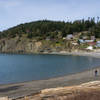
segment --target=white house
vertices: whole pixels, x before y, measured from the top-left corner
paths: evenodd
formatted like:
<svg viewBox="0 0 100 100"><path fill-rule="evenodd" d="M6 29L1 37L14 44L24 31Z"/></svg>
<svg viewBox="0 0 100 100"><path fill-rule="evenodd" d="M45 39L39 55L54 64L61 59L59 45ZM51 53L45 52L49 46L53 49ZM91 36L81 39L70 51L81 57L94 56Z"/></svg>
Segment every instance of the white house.
<svg viewBox="0 0 100 100"><path fill-rule="evenodd" d="M97 41L96 46L96 47L100 47L100 41Z"/></svg>
<svg viewBox="0 0 100 100"><path fill-rule="evenodd" d="M97 44L100 44L100 41L97 41Z"/></svg>
<svg viewBox="0 0 100 100"><path fill-rule="evenodd" d="M80 44L81 43L85 43L86 42L82 39L79 39Z"/></svg>
<svg viewBox="0 0 100 100"><path fill-rule="evenodd" d="M94 40L85 40L86 43L90 42L94 42Z"/></svg>
<svg viewBox="0 0 100 100"><path fill-rule="evenodd" d="M72 43L74 45L78 45L78 43L74 43L76 42Z"/></svg>
<svg viewBox="0 0 100 100"><path fill-rule="evenodd" d="M68 34L66 38L66 39L71 40L69 39L73 39L73 35L72 34Z"/></svg>
<svg viewBox="0 0 100 100"><path fill-rule="evenodd" d="M93 50L93 47L91 46L89 46L85 49L89 50Z"/></svg>

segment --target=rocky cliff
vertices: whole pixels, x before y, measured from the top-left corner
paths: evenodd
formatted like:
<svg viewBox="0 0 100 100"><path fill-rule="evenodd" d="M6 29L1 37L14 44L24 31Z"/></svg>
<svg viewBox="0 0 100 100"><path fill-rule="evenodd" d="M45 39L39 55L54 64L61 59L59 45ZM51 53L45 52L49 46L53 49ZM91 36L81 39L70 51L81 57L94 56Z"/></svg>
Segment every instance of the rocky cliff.
<svg viewBox="0 0 100 100"><path fill-rule="evenodd" d="M25 38L21 38L15 37L17 38L12 38L8 39L10 38L2 39L0 41L0 52L13 53L34 53L38 52L38 51L41 46L41 42L32 41L31 39L31 41Z"/></svg>
<svg viewBox="0 0 100 100"><path fill-rule="evenodd" d="M60 41L60 43L56 40L44 40L28 39L29 38L22 36L24 37L19 38L21 37L9 38L4 38L0 40L0 52L3 53L1 52L6 53L45 53L58 52L67 51L74 50L78 48L78 46L72 46L72 44L67 41Z"/></svg>

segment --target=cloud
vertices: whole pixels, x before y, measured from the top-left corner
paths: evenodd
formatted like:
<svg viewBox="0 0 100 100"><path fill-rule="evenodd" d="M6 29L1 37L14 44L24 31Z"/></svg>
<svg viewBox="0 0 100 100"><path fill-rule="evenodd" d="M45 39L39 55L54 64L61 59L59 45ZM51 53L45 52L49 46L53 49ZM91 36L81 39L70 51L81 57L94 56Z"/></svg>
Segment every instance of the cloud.
<svg viewBox="0 0 100 100"><path fill-rule="evenodd" d="M18 24L32 21L37 20L45 19L56 20L66 20L68 16L70 20L80 19L83 18L96 16L100 16L100 11L99 13L100 5L99 7L100 1L98 0L0 0L0 26L1 30L6 29L6 28L14 26Z"/></svg>

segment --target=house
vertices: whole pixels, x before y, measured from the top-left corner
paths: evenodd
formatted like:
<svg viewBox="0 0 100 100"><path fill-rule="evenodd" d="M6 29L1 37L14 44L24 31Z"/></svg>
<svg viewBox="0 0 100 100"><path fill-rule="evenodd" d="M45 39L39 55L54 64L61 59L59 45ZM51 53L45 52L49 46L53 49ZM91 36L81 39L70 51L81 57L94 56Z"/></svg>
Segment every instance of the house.
<svg viewBox="0 0 100 100"><path fill-rule="evenodd" d="M86 42L82 39L80 39L78 40L80 44L83 43L84 43Z"/></svg>
<svg viewBox="0 0 100 100"><path fill-rule="evenodd" d="M73 35L72 34L68 34L66 38L66 39L70 40L73 39Z"/></svg>
<svg viewBox="0 0 100 100"><path fill-rule="evenodd" d="M93 41L95 40L84 40L85 42L86 43L91 46L95 46L96 44L97 43Z"/></svg>
<svg viewBox="0 0 100 100"><path fill-rule="evenodd" d="M93 46L89 46L85 49L89 50L93 50Z"/></svg>
<svg viewBox="0 0 100 100"><path fill-rule="evenodd" d="M100 47L100 41L97 41L96 46L96 47Z"/></svg>
<svg viewBox="0 0 100 100"><path fill-rule="evenodd" d="M96 47L100 47L100 44L96 44Z"/></svg>
<svg viewBox="0 0 100 100"><path fill-rule="evenodd" d="M89 38L87 36L83 36L82 39L85 40Z"/></svg>
<svg viewBox="0 0 100 100"><path fill-rule="evenodd" d="M72 44L76 46L77 45L79 44L75 42L73 43Z"/></svg>
<svg viewBox="0 0 100 100"><path fill-rule="evenodd" d="M95 41L93 40L84 40L86 43L93 42Z"/></svg>
<svg viewBox="0 0 100 100"><path fill-rule="evenodd" d="M63 40L66 40L66 37L63 37Z"/></svg>
<svg viewBox="0 0 100 100"><path fill-rule="evenodd" d="M100 41L97 41L97 44L100 44Z"/></svg>
<svg viewBox="0 0 100 100"><path fill-rule="evenodd" d="M91 46L95 46L96 44L96 42L88 42L87 44Z"/></svg>
<svg viewBox="0 0 100 100"><path fill-rule="evenodd" d="M95 40L96 39L95 36L91 36L91 40Z"/></svg>

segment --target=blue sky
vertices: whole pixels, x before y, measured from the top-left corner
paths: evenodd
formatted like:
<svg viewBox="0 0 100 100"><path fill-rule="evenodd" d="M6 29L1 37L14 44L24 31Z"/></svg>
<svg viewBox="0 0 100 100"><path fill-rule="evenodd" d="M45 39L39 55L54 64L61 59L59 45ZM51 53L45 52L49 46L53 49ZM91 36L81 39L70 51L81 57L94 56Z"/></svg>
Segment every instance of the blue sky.
<svg viewBox="0 0 100 100"><path fill-rule="evenodd" d="M94 17L100 16L100 0L0 0L0 31L4 30L11 27L18 25L18 24L32 21L45 19L52 20L59 20L63 21L81 19L83 18Z"/></svg>

